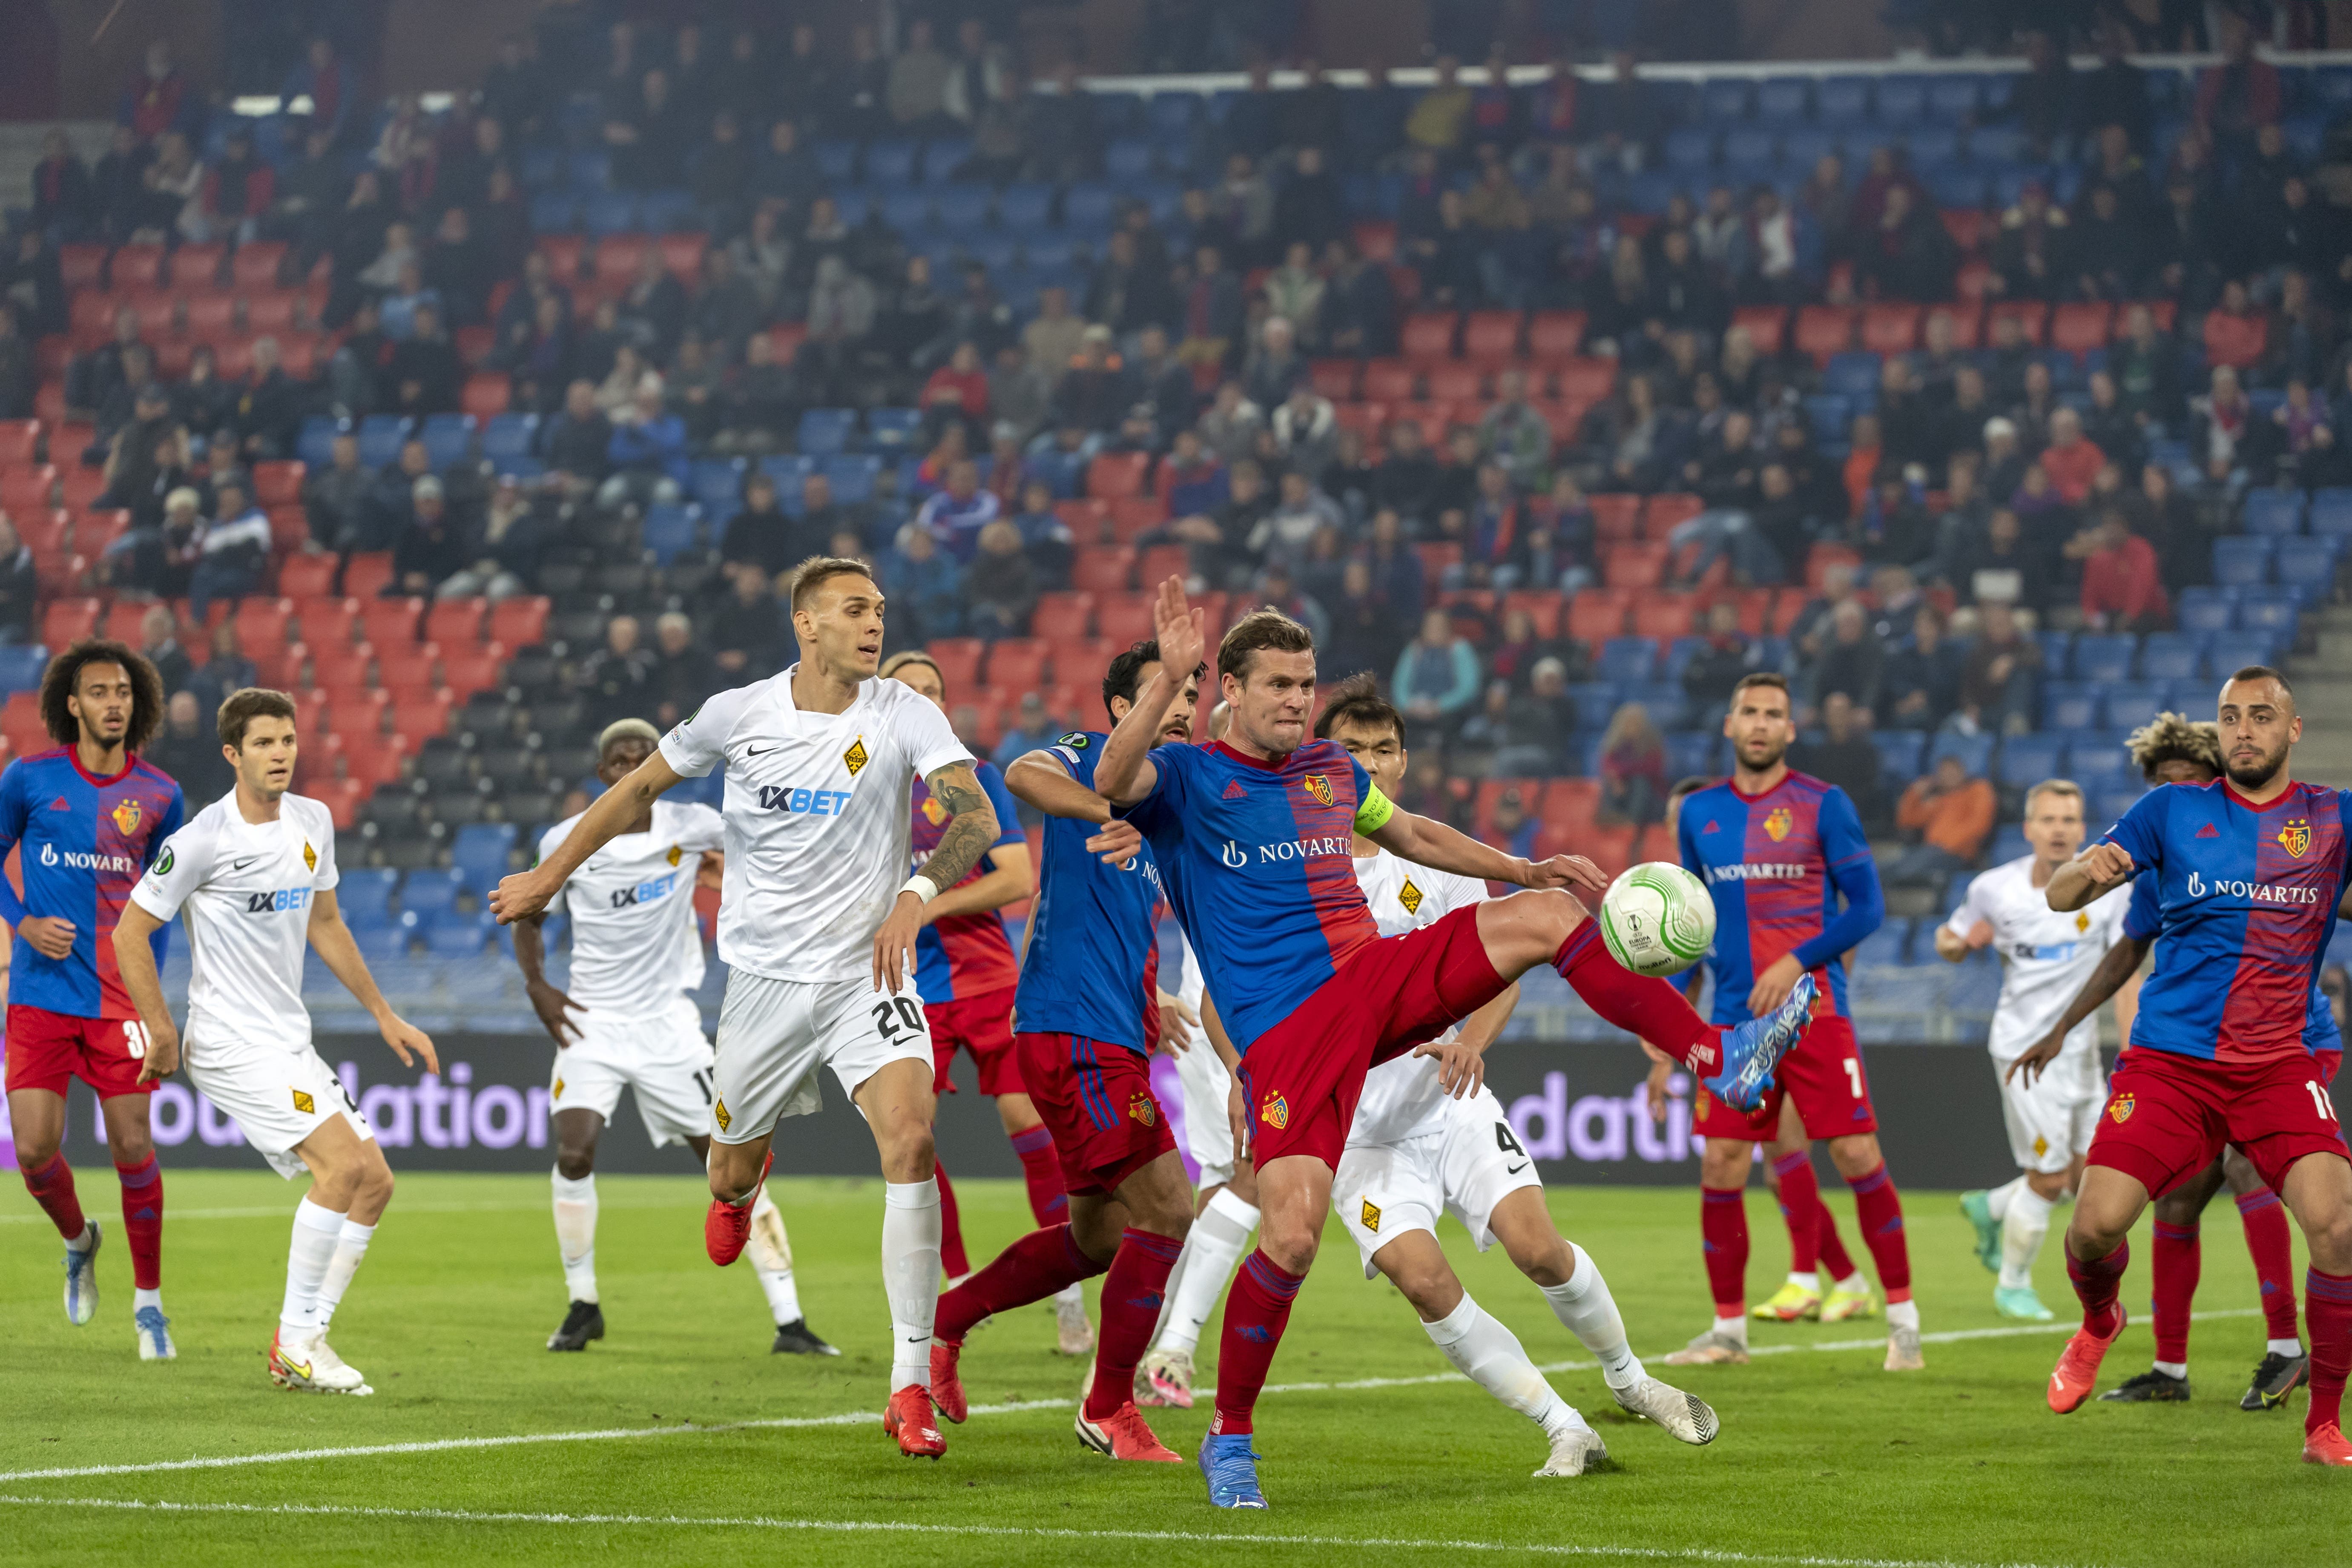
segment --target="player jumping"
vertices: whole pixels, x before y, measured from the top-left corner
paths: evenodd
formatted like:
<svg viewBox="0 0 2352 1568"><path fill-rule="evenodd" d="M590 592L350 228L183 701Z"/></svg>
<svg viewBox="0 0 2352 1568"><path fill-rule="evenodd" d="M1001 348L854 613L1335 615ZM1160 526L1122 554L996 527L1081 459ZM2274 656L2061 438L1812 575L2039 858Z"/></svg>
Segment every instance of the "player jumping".
<svg viewBox="0 0 2352 1568"><path fill-rule="evenodd" d="M2071 914L2052 911L2044 892L2055 871L2079 851L2084 836L2083 795L2076 784L2055 778L2035 784L2023 796L2023 831L2032 853L1975 877L1958 910L1933 933L1937 954L1954 964L1990 946L2002 958L2005 976L1987 1041L2001 1086L2003 1116L2020 1176L1998 1189L1964 1193L1959 1206L1977 1229L1979 1258L1998 1274L1993 1304L2003 1318L2049 1321L2053 1316L2034 1292L2031 1275L2055 1207L2075 1190L2105 1093L2095 1023L2085 1014L2063 1037L2055 1069L2022 1079L2011 1070L2016 1059L2050 1032L2050 1026L2122 935L2130 896L2119 889Z"/></svg>
<svg viewBox="0 0 2352 1568"><path fill-rule="evenodd" d="M296 704L283 692L247 688L231 694L217 710L217 732L237 784L167 840L153 866L133 889L111 940L116 962L149 1037L142 1077L150 1082L173 1072L184 1054L155 964L151 939L175 913L185 916L192 956L184 1057L191 1079L284 1178L308 1168L313 1184L295 1212L280 1318L267 1363L272 1382L292 1390L356 1395L373 1391L327 1343L326 1332L393 1195L394 1179L365 1117L315 1048L301 991L306 942L367 1011L403 1065L439 1070L432 1040L386 1004L338 910L334 827L325 804L289 793L297 758Z"/></svg>
<svg viewBox="0 0 2352 1568"><path fill-rule="evenodd" d="M19 938L7 991L5 1089L17 1163L26 1184L65 1240L64 1307L68 1322L84 1325L96 1312L100 1226L83 1215L71 1171L61 1152L69 1079L79 1077L99 1096L109 1149L120 1181L125 1236L132 1254L134 1339L142 1361L175 1357L159 1291L163 1188L149 1130L152 1080L141 1072L148 1043L116 967L111 938L131 887L184 818L183 793L172 779L137 756L163 721L164 694L152 663L119 641L84 641L50 662L38 692L43 724L57 745L14 761L0 776L0 856L21 845L22 898L0 877L0 914ZM157 933L153 957L160 963L164 937Z"/></svg>
<svg viewBox="0 0 2352 1568"><path fill-rule="evenodd" d="M969 873L999 834L994 813L974 775L972 760L936 706L899 682L877 679L885 605L866 564L846 558L812 557L794 572L790 598L799 660L778 676L713 697L670 731L637 769L604 794L539 868L503 879L490 907L505 923L540 913L572 872L671 787L725 763L726 869L719 924L719 955L730 967L717 1042L706 1247L715 1264L730 1265L745 1247L777 1121L822 1108L816 1068L827 1066L874 1131L885 1187L880 1250L894 1343L885 1430L909 1458L942 1455L927 1385L940 1269L940 1216L933 1152L932 1045L919 997L905 988L926 905ZM952 820L923 869L901 881L908 855L908 785L919 775Z"/></svg>
<svg viewBox="0 0 2352 1568"><path fill-rule="evenodd" d="M1597 1358L1615 1401L1688 1443L1709 1443L1719 1429L1715 1413L1702 1402L1648 1376L1629 1345L1623 1321L1591 1257L1559 1234L1543 1198L1541 1182L1496 1094L1483 1084L1484 1053L1499 1034L1519 997L1516 982L1432 1041L1370 1070L1332 1183L1333 1205L1359 1247L1367 1279L1385 1275L1411 1302L1429 1337L1457 1370L1544 1429L1551 1451L1536 1477L1573 1477L1607 1454L1601 1436L1553 1390L1508 1327L1485 1312L1464 1289L1433 1235L1440 1215L1453 1212L1482 1252L1498 1239L1514 1264L1538 1287L1562 1324ZM1407 862L1359 834L1352 846L1356 879L1381 937L1400 937L1486 900L1486 887L1457 874ZM1316 726L1317 737L1336 741L1365 769L1372 788L1391 798L1408 772L1404 719L1367 675L1339 682Z"/></svg>
<svg viewBox="0 0 2352 1568"><path fill-rule="evenodd" d="M1241 1059L1229 1114L1258 1164L1261 1239L1229 1292L1221 1331L1216 1415L1199 1455L1214 1506L1264 1508L1251 1443L1255 1405L1327 1217L1333 1177L1368 1068L1432 1039L1538 963L1551 963L1606 1020L1658 1044L1739 1104L1761 1104L1774 1066L1802 1028L1815 987L1802 977L1776 1014L1727 1033L1703 1023L1672 987L1617 967L1568 885L1601 889L1606 880L1589 860L1564 856L1538 864L1500 853L1440 824L1396 809L1339 745L1307 735L1316 684L1313 640L1303 626L1271 610L1250 614L1226 633L1218 652L1219 682L1234 714L1227 738L1210 748L1160 743L1178 685L1168 671L1190 668L1204 649L1202 618L1173 577L1160 587L1154 618L1164 665L1104 746L1094 786L1143 833L1206 972L1209 991ZM1402 858L1462 875L1542 889L1475 904L1402 936L1381 937L1352 872L1357 831Z"/></svg>
<svg viewBox="0 0 2352 1568"><path fill-rule="evenodd" d="M2290 778L2291 752L2303 730L2287 680L2267 666L2240 668L2220 690L2217 719L2226 773L2210 786L2155 788L2048 884L2051 909L2076 910L2145 869L2156 873L2161 922L2157 957L2093 1142L2064 1246L2084 1318L2049 1378L2048 1405L2063 1415L2090 1397L2101 1360L2126 1321L2117 1293L2128 1259L2127 1232L2154 1194L2207 1168L2228 1142L2237 1144L2302 1226L2311 1257L2305 1291L2311 1373L2304 1457L2309 1462L2352 1466L2352 1447L2340 1428L2340 1404L2352 1351L2352 1158L2305 1036L2314 981L2344 894L2352 840L2352 796Z"/></svg>
<svg viewBox="0 0 2352 1568"><path fill-rule="evenodd" d="M1041 1300L1104 1274L1098 1347L1075 1426L1081 1444L1115 1459L1181 1464L1141 1418L1131 1389L1192 1215L1192 1196L1164 1111L1150 1086L1148 1058L1158 1031L1155 913L1162 896L1159 866L1130 827L1117 829L1124 854L1098 858L1089 847L1108 809L1089 786L1105 750L1102 733L1078 731L1013 763L1010 783L1017 795L1047 813L1042 883L1033 914L1015 1010L1021 1074L1060 1160L1068 1198L1068 1220L1033 1231L941 1300L932 1356L932 1392L949 1420L962 1422L968 1406L957 1367L964 1337L987 1316ZM1114 658L1102 684L1106 707L1115 723L1129 710L1139 687L1160 674L1158 646L1145 641ZM1194 669L1160 718L1160 736L1167 744L1188 744L1200 671Z"/></svg>
<svg viewBox="0 0 2352 1568"><path fill-rule="evenodd" d="M2308 1379L2309 1363L2297 1334L2290 1227L2279 1199L2234 1144L2215 1163L2154 1201L2152 1265L2154 1365L2100 1396L2114 1402L2184 1402L2190 1396L2186 1366L2191 1308L2200 1269L2200 1222L2204 1208L2225 1183L2233 1194L2258 1279L2268 1342L2239 1407L2256 1412L2278 1407ZM2111 995L2116 998L2118 1028L2128 1039L2138 987L2136 976L2161 925L2157 877L2146 869L2136 875L2121 937L2050 1033L2009 1070L2030 1078L2060 1056L2067 1032L2086 1019ZM2168 712L2130 736L2129 749L2147 784L2181 784L2202 788L2221 775L2223 765L2216 725ZM2305 1037L2324 1085L2330 1083L2341 1057L2341 1034L2326 998L2315 984ZM2338 918L2352 905L2349 889Z"/></svg>
<svg viewBox="0 0 2352 1568"><path fill-rule="evenodd" d="M1692 1131L1702 1137L1702 1236L1716 1306L1713 1324L1667 1361L1668 1365L1748 1361L1744 1187L1757 1142L1769 1143L1793 1232L1802 1228L1800 1204L1819 1202L1810 1163L1810 1140L1827 1140L1831 1160L1854 1194L1862 1234L1877 1264L1890 1328L1885 1370L1917 1370L1923 1363L1899 1197L1885 1165L1846 998L1847 973L1838 959L1880 925L1885 905L1870 848L1851 800L1842 789L1789 769L1784 757L1795 733L1785 679L1769 673L1747 675L1734 689L1723 726L1736 761L1730 779L1683 800L1676 823L1681 861L1708 885L1718 913L1709 962L1715 982L1713 1016L1724 1024L1772 1016L1800 977L1811 973L1829 1001L1780 1066L1768 1102L1750 1112L1704 1091L1696 1096ZM1803 1137L1785 1145L1780 1137L1783 1092L1801 1115Z"/></svg>
<svg viewBox="0 0 2352 1568"><path fill-rule="evenodd" d="M565 1320L546 1343L549 1351L579 1352L605 1333L593 1261L599 1206L593 1166L600 1136L628 1087L655 1147L683 1142L708 1168L714 1054L690 994L702 982L705 963L692 889L723 869L723 824L719 813L699 803L652 802L574 873L555 900L569 908L572 935L568 992L546 980L541 915L515 922L515 953L532 1006L558 1047L549 1089L558 1154L551 1173L553 1217L569 1300ZM763 1183L752 1207L749 1248L775 1326L772 1352L839 1354L809 1329L798 1300L785 1225ZM598 777L609 787L635 770L658 745L660 731L643 720L622 720L600 734ZM536 858L547 859L580 820L577 815L546 830Z"/></svg>
<svg viewBox="0 0 2352 1568"><path fill-rule="evenodd" d="M1068 1216L1063 1178L1050 1135L1025 1091L1013 1046L1013 1007L1019 970L1000 910L1030 898L1034 886L1026 838L1000 771L985 759L975 763L975 775L996 812L1000 837L968 878L928 906L917 947L916 982L931 1028L935 1062L934 1093L956 1093L950 1071L959 1049L971 1055L981 1091L992 1099L1023 1172L1033 1218L1041 1229L1060 1225ZM944 677L928 653L909 650L893 655L881 665L881 674L908 685L946 710ZM1081 1289L1073 1286L1055 1297L1059 1353L1079 1357L1094 1351ZM949 817L919 778L912 785L911 854L918 861L932 852ZM944 1270L950 1281L959 1281L969 1273L950 1181L940 1167Z"/></svg>

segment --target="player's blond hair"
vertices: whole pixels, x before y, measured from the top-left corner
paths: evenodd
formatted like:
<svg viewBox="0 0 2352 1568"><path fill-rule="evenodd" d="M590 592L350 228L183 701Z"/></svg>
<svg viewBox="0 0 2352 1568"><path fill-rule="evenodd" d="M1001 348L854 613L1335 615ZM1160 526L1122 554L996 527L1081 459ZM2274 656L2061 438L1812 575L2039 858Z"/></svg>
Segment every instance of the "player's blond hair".
<svg viewBox="0 0 2352 1568"><path fill-rule="evenodd" d="M604 752L616 742L626 739L641 740L651 745L657 745L661 738L660 731L649 721L640 718L623 718L605 727L597 737L596 753L601 763Z"/></svg>
<svg viewBox="0 0 2352 1568"><path fill-rule="evenodd" d="M2052 794L2071 796L2080 804L2084 802L2084 794L2081 787L2073 781L2062 778L2051 778L2036 784L2025 792L2022 802L2021 816L2031 817L2035 808L2035 802L2042 795Z"/></svg>
<svg viewBox="0 0 2352 1568"><path fill-rule="evenodd" d="M2126 743L2129 756L2147 780L2153 784L2158 768L2173 760L2188 760L2219 776L2225 769L2216 725L2209 721L2196 721L2178 712L2163 711L2149 723L2132 731Z"/></svg>

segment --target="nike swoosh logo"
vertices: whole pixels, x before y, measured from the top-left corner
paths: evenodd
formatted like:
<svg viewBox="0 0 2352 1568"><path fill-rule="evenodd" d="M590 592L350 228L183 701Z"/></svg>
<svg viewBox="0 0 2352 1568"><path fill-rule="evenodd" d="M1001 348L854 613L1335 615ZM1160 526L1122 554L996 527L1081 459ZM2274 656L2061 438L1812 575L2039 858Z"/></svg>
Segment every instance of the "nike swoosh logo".
<svg viewBox="0 0 2352 1568"><path fill-rule="evenodd" d="M240 871L254 864L257 858L249 858L246 860L236 862L230 868L232 872Z"/></svg>
<svg viewBox="0 0 2352 1568"><path fill-rule="evenodd" d="M754 757L774 752L780 748L774 746L764 748L747 748L747 756Z"/></svg>
<svg viewBox="0 0 2352 1568"><path fill-rule="evenodd" d="M907 1336L907 1342L913 1343L928 1343L933 1336L928 1335Z"/></svg>
<svg viewBox="0 0 2352 1568"><path fill-rule="evenodd" d="M1523 1162L1519 1164L1507 1167L1507 1174L1515 1174L1527 1168L1527 1163Z"/></svg>

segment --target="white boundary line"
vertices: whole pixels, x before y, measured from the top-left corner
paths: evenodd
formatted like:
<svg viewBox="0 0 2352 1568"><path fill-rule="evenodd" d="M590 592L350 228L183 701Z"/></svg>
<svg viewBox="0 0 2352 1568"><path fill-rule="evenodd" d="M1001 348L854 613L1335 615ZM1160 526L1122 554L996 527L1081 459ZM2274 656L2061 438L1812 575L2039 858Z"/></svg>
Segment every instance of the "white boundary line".
<svg viewBox="0 0 2352 1568"><path fill-rule="evenodd" d="M560 1443L596 1442L761 1430L787 1430L853 1426L878 1422L878 1412L863 1410L815 1416L769 1418L707 1425L604 1429L426 1440L196 1458L131 1464L65 1467L0 1473L0 1482L189 1471L313 1460L467 1450ZM1318 1392L1349 1392L1468 1382L1459 1373L1450 1372L1423 1375L1290 1383L1265 1387L1265 1394ZM1920 1336L1925 1344L2072 1332L2071 1325L2063 1322L1943 1331ZM1810 1352L1832 1352L1878 1349L1885 1341L1874 1338L1752 1347L1751 1357ZM994 1415L1072 1408L1073 1399L1046 1399L971 1406L971 1415ZM2192 1313L2192 1321L2258 1316L2259 1310L2237 1309ZM1592 1362L1568 1361L1545 1363L1537 1370L1547 1373L1592 1369ZM1213 1386L1195 1389L1195 1400L1213 1397Z"/></svg>
<svg viewBox="0 0 2352 1568"><path fill-rule="evenodd" d="M701 1517L682 1515L592 1514L324 1505L151 1502L135 1500L53 1499L0 1495L0 1506L92 1509L166 1513L365 1519L474 1524L504 1523L596 1527L635 1526L1070 1541L1103 1541L1513 1553L1572 1558L1735 1564L1780 1564L1801 1568L1986 1568L1948 1560L1861 1558L1739 1552L1717 1550L1465 1540L1368 1538L1262 1532L1070 1529L886 1521L804 1520L770 1516ZM2001 1568L2034 1568L2031 1564L2008 1563Z"/></svg>

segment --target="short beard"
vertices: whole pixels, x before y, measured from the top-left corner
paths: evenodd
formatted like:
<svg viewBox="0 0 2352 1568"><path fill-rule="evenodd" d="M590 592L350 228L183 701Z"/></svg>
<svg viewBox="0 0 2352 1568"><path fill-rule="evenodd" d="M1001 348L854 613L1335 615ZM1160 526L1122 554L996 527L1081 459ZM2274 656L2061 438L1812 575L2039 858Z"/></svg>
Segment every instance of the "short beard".
<svg viewBox="0 0 2352 1568"><path fill-rule="evenodd" d="M2235 765L2225 763L2225 776L2231 784L2242 790L2252 791L2265 787L2275 779L2284 765L2287 753L2284 749L2279 753L2265 759L2255 766L2242 769Z"/></svg>
<svg viewBox="0 0 2352 1568"><path fill-rule="evenodd" d="M1780 763L1785 757L1788 747L1785 743L1780 745L1759 761L1750 762L1744 748L1735 743L1735 758L1739 767L1751 772L1763 772Z"/></svg>

